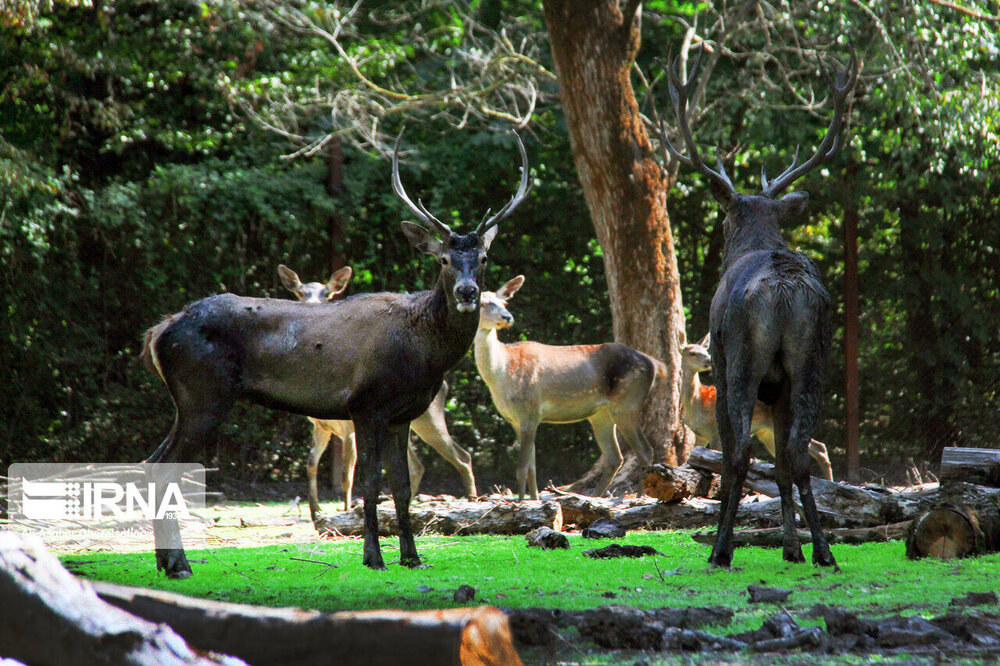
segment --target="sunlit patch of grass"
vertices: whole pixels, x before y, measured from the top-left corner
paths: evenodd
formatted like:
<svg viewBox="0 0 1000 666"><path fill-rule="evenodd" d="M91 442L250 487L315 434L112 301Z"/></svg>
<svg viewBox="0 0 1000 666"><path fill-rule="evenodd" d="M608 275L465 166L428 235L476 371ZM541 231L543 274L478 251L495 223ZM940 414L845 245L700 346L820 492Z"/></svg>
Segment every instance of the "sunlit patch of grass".
<svg viewBox="0 0 1000 666"><path fill-rule="evenodd" d="M713 569L707 563L708 547L694 542L686 530L630 533L621 543L653 546L665 555L631 559L594 560L583 556L582 551L608 544L570 535L570 550L543 550L528 547L523 536L420 537L417 544L426 568L411 570L398 565L398 541L388 538L381 539L388 571L371 571L361 564L361 541L351 539L250 548L188 551L196 575L184 581L168 580L156 572L152 553L75 555L62 558L74 571L89 578L168 590L204 598L272 606L294 606L330 611L381 608L419 609L457 606L452 592L464 583L477 589L474 605L485 603L503 607L546 607L576 610L617 603L641 608L720 605L735 611L734 622L723 631L734 632L758 628L764 618L780 609L772 604L749 604L746 589L751 584L792 589L792 595L781 607L790 611L803 626L821 622L803 615L816 604L842 605L863 614L914 613L931 616L946 612L951 598L994 589L1000 554L956 561L906 560L901 542L833 547L842 570L839 574L807 564L785 563L778 549L744 548L736 550L733 570ZM808 545L803 548L807 562L812 554Z"/></svg>

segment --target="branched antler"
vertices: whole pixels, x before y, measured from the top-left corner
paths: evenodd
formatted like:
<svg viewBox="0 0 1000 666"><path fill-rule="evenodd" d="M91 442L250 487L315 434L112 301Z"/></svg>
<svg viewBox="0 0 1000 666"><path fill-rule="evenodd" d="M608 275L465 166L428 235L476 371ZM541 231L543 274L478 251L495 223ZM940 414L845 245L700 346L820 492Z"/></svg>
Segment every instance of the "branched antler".
<svg viewBox="0 0 1000 666"><path fill-rule="evenodd" d="M763 167L761 171L762 190L760 194L774 199L796 180L833 156L840 147L842 139L841 131L848 98L856 83L860 65L853 50L849 62L846 68L831 72L820 61L820 69L831 89L834 106L834 114L826 133L813 156L803 164L797 166L799 151L797 146L791 166L774 179L769 181Z"/></svg>
<svg viewBox="0 0 1000 666"><path fill-rule="evenodd" d="M425 224L433 227L446 238L450 237L452 233L450 227L431 214L419 200L416 204L408 197L401 182L399 172L398 149L403 130L401 130L395 141L392 162L392 182L393 190L418 218Z"/></svg>
<svg viewBox="0 0 1000 666"><path fill-rule="evenodd" d="M529 175L527 154L522 141L516 131L512 130L518 145L522 160L520 185L513 197L493 216L480 222L475 231L481 236L497 225L514 211L526 197L530 191L531 187Z"/></svg>
<svg viewBox="0 0 1000 666"><path fill-rule="evenodd" d="M676 149L668 138L661 122L659 128L661 140L673 158L691 167L710 178L714 185L713 190L722 205L727 205L737 193L723 166L721 155L717 156L717 170L708 167L702 159L699 153L689 125L688 117L690 94L695 87L705 49L704 45L698 52L685 83L680 82L678 64L676 58L667 69L669 91L677 118L678 126L689 154L685 155Z"/></svg>

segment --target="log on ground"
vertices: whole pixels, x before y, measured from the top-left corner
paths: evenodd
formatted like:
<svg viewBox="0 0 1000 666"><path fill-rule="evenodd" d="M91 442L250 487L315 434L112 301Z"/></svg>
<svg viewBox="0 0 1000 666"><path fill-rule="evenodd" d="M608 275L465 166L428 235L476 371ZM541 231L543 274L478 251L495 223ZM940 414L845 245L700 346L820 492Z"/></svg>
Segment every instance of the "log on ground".
<svg viewBox="0 0 1000 666"><path fill-rule="evenodd" d="M87 582L77 579L64 568L55 556L48 552L40 539L9 532L0 532L0 608L5 608L4 621L0 623L0 650L2 656L30 664L46 665L79 664L242 664L239 660L228 657L199 654L170 628L134 616L101 600Z"/></svg>
<svg viewBox="0 0 1000 666"><path fill-rule="evenodd" d="M692 497L716 498L718 492L719 482L717 475L688 465L675 466L658 463L649 467L643 479L643 490L646 495L664 502L679 501Z"/></svg>
<svg viewBox="0 0 1000 666"><path fill-rule="evenodd" d="M308 665L336 663L346 666L366 664L409 665L417 662L433 666L521 664L515 649L508 619L495 607L479 607L421 611L392 610L327 613L289 608L270 608L198 599L163 591L95 582L94 587L102 599L149 621L168 624L193 646L237 655L251 663Z"/></svg>
<svg viewBox="0 0 1000 666"><path fill-rule="evenodd" d="M452 501L448 502L431 502L412 506L409 512L415 533L428 532L450 535L490 534L521 535L542 526L560 532L564 523L560 505L553 501ZM315 525L318 532L345 535L362 535L364 527L363 510L360 506L351 511L320 517ZM378 504L379 535L386 536L399 534L394 507L390 501Z"/></svg>
<svg viewBox="0 0 1000 666"><path fill-rule="evenodd" d="M881 526L857 528L840 528L824 530L830 544L856 544L874 542L885 542L905 539L910 526L910 520ZM783 546L783 529L778 527L741 530L734 531L734 543L736 547L746 546L769 547L777 548ZM714 545L716 538L716 532L692 533L692 539L703 544ZM798 528L797 533L800 543L808 543L811 539L810 531Z"/></svg>
<svg viewBox="0 0 1000 666"><path fill-rule="evenodd" d="M1000 487L1000 449L992 449L961 447L944 447L942 455L939 478L942 484L946 484L954 482L962 482L993 487Z"/></svg>
<svg viewBox="0 0 1000 666"><path fill-rule="evenodd" d="M927 556L943 559L973 556L1000 551L1000 490L969 484L952 483L943 489L938 503L913 521L906 542L906 554L911 560Z"/></svg>
<svg viewBox="0 0 1000 666"><path fill-rule="evenodd" d="M859 527L883 525L912 519L929 509L936 500L937 490L924 490L908 493L893 492L886 488L875 486L859 487L811 476L811 486L822 522L827 527ZM754 460L750 465L745 486L753 491L772 497L778 497L779 493L775 479L774 465ZM720 452L696 446L687 461L690 466L718 473L722 470L722 456ZM798 492L794 492L794 501L799 504Z"/></svg>

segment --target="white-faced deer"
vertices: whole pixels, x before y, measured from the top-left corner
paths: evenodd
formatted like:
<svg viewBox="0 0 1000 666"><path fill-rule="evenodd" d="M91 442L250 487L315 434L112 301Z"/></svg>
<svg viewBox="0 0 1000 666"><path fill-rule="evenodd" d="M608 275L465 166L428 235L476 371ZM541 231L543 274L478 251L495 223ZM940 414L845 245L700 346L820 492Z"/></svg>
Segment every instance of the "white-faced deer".
<svg viewBox="0 0 1000 666"><path fill-rule="evenodd" d="M830 345L830 299L815 265L803 254L789 249L781 236L780 226L805 210L808 194L799 191L778 198L782 191L838 151L848 96L856 83L859 66L853 54L847 67L834 73L822 70L831 87L834 115L815 155L799 166L797 153L790 167L770 182L762 170L762 191L757 195L738 194L719 159L715 171L702 160L688 123L688 102L701 61L700 51L686 83L680 84L676 62L668 68L669 90L688 155L684 155L671 144L661 126L661 137L671 156L708 177L715 197L725 212L722 275L710 309L711 354L717 386L716 416L722 441L723 463L721 510L717 538L708 561L717 566L729 567L732 559L734 522L750 459L753 412L758 399L771 406L775 444L776 475L781 497L783 524L783 558L788 561L804 561L796 533L792 483L798 486L804 514L811 532L814 564L837 567L822 529L810 484L808 446L822 407L827 359Z"/></svg>
<svg viewBox="0 0 1000 666"><path fill-rule="evenodd" d="M422 223L436 230L440 239L418 223L402 222L403 231L412 245L441 263L435 288L417 293L368 293L319 304L221 294L192 303L148 332L144 352L166 384L176 407L175 422L169 434L147 461L151 463L196 460L210 437L237 399L321 419L353 420L364 485L364 565L378 569L385 568L378 540L377 504L383 457L398 519L401 564L412 567L420 565L409 514L410 492L405 451L409 423L425 412L442 385L443 377L469 350L478 328L479 280L499 224L517 208L529 191L527 155L518 137L522 174L517 192L494 216L484 218L472 233L458 234L406 195L399 177L397 137L393 158L392 188ZM192 573L182 547L177 520L154 521L157 565L171 577L187 577Z"/></svg>
<svg viewBox="0 0 1000 666"><path fill-rule="evenodd" d="M356 440L354 425L350 420L325 420L308 417L313 426L312 438L313 442L307 465L309 484L309 505L313 523L320 517L317 480L318 464L333 434L341 440L344 464L340 481L345 497L345 510L351 507L355 464L357 459ZM410 423L410 427L418 437L439 453L458 470L468 495L474 499L477 494L470 453L453 441L448 431L444 411L447 394L447 382L443 384L425 413ZM350 266L339 269L326 284L315 282L303 283L295 271L283 265L279 265L278 272L282 284L302 302L317 303L335 299L345 290L352 272ZM407 452L411 497L416 496L425 469L420 459L412 440L408 438Z"/></svg>
<svg viewBox="0 0 1000 666"><path fill-rule="evenodd" d="M651 464L653 452L640 427L642 409L656 376L665 376L665 366L659 361L622 344L608 343L598 345L552 346L535 342L501 343L496 330L511 326L514 320L505 303L522 287L524 276L516 276L495 292L483 292L479 328L475 337L474 352L477 367L499 412L514 428L520 447L517 476L519 498L523 499L526 489L531 499L538 499L535 459L535 434L540 423L571 423L588 419L600 450L603 470L599 483L600 495L607 489L624 460L615 433L619 432L645 465Z"/></svg>
<svg viewBox="0 0 1000 666"><path fill-rule="evenodd" d="M716 417L716 386L702 384L697 373L712 370L711 357L708 349L709 335L698 343L684 345L681 352L682 370L681 401L684 407L684 421L694 433L697 445L719 448L721 444ZM769 406L758 400L755 405L751 423L751 434L757 437L773 457L775 452L775 446L771 410ZM833 481L832 469L825 444L812 438L809 443L809 454L817 463L823 478Z"/></svg>

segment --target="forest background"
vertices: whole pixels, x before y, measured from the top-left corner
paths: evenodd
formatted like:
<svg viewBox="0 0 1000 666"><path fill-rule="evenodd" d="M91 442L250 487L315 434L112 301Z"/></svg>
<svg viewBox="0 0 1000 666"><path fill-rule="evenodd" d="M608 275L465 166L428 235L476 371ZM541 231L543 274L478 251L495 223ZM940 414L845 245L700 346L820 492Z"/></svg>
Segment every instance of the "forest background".
<svg viewBox="0 0 1000 666"><path fill-rule="evenodd" d="M411 217L391 191L388 150L405 123L404 182L439 218L467 225L503 203L516 188L518 157L509 129L517 125L527 147L535 186L529 200L503 225L487 270L486 289L524 273L528 282L510 306L518 323L502 337L565 344L602 342L614 337L605 262L574 163L545 16L557 3L502 0L346 4L287 2L96 1L4 3L0 15L0 364L0 465L29 461L127 461L145 458L169 430L173 409L166 391L137 361L143 330L191 301L218 292L286 298L274 269L286 263L307 280L323 280L344 262L355 268L350 292L427 289L436 271L404 241L398 222ZM657 113L673 126L661 62L705 41L717 56L694 128L703 146L720 146L738 189L752 191L764 162L774 174L789 163L797 143L808 154L829 121L816 55L843 62L852 47L865 64L844 148L831 163L795 186L811 193L809 212L784 237L817 261L835 303L835 328L827 404L816 437L829 445L838 476L845 458L844 219L856 219L858 244L860 447L863 478L898 469L907 458L931 468L945 445L996 447L1000 430L1000 113L997 2L896 2L696 3L659 0L644 3L586 2L636 17L633 30L641 39L631 80L652 135ZM716 205L702 177L667 162L668 210L688 338L701 338L719 271L723 235ZM302 480L310 440L308 422L300 417L240 405L205 459L233 478L256 481ZM512 482L516 457L515 435L494 409L470 355L451 372L448 417L452 435L472 453L480 485ZM541 427L537 457L541 478L566 482L585 472L598 455L587 425ZM423 455L435 487L458 492L458 479L437 456Z"/></svg>

